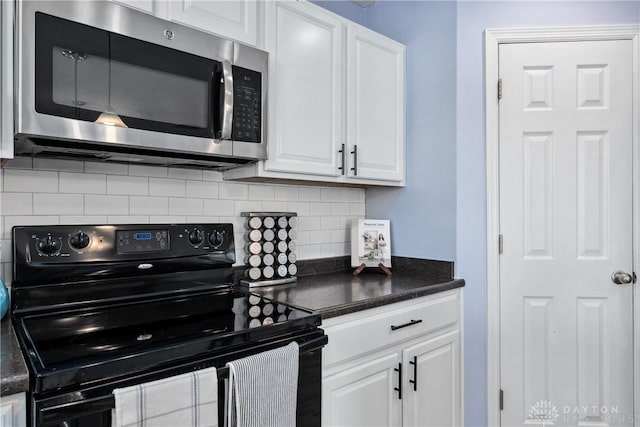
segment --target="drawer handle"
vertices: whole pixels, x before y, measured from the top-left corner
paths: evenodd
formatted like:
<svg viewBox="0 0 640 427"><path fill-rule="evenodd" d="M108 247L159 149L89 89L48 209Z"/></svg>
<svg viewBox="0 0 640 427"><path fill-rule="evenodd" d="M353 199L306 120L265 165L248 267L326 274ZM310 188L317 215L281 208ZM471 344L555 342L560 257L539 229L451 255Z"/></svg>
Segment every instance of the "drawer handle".
<svg viewBox="0 0 640 427"><path fill-rule="evenodd" d="M404 328L410 326L421 323L422 321L422 319L417 319L419 320L412 320L409 322L404 324L398 325L391 325L391 330L394 331L398 329Z"/></svg>

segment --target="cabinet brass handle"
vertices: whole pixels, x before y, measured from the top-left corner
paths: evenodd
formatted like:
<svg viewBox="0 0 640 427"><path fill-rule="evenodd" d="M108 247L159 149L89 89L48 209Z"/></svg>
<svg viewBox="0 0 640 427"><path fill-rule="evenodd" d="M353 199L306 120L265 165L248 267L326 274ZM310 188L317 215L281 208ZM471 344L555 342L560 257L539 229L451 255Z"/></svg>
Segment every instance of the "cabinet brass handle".
<svg viewBox="0 0 640 427"><path fill-rule="evenodd" d="M409 380L409 382L413 384L413 390L417 392L417 356L414 356L412 361L408 362L413 366L413 380Z"/></svg>
<svg viewBox="0 0 640 427"><path fill-rule="evenodd" d="M422 319L417 319L419 320L412 320L409 322L404 324L398 325L391 325L391 330L394 331L398 329L404 328L410 326L421 323L422 321Z"/></svg>
<svg viewBox="0 0 640 427"><path fill-rule="evenodd" d="M402 400L402 364L400 361L398 364L398 368L394 368L394 371L398 372L398 386L393 389L398 392L398 399Z"/></svg>

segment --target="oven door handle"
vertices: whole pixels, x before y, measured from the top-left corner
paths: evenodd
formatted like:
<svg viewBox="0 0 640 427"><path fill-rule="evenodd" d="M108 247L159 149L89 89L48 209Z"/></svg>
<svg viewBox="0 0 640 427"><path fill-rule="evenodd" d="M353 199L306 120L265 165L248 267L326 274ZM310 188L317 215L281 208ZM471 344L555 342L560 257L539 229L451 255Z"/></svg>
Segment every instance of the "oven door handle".
<svg viewBox="0 0 640 427"><path fill-rule="evenodd" d="M307 353L321 348L328 343L328 336L325 335L299 345L299 353Z"/></svg>
<svg viewBox="0 0 640 427"><path fill-rule="evenodd" d="M232 134L233 114L234 99L233 80L233 71L231 63L227 60L222 60L224 88L224 101L222 117L222 123L219 141L231 139Z"/></svg>

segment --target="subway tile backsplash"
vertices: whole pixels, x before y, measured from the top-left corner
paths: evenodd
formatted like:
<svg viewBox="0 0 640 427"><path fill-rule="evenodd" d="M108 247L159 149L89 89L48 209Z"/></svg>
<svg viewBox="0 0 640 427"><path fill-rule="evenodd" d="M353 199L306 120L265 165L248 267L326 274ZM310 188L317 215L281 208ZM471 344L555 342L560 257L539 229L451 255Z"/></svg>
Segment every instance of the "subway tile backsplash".
<svg viewBox="0 0 640 427"><path fill-rule="evenodd" d="M127 165L66 160L38 159L20 157L6 162L0 171L0 251L1 275L8 284L11 280L11 226L20 225L130 223L211 222L232 222L236 231L237 265L244 263L244 218L239 216L242 211L293 211L299 214L297 249L299 260L349 255L350 251L350 219L365 216L365 192L361 189L345 189L310 186L229 182L222 180L221 172L137 165Z"/></svg>

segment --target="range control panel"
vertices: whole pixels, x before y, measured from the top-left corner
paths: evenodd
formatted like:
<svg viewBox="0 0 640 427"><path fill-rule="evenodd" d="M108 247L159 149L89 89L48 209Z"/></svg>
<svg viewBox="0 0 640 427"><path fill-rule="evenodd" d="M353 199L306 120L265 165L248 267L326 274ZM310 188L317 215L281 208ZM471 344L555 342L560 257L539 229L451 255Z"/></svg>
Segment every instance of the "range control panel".
<svg viewBox="0 0 640 427"><path fill-rule="evenodd" d="M68 263L108 261L131 261L162 258L170 258L196 256L211 254L234 253L233 228L232 224L216 224L89 225L39 226L14 227L13 231L14 253L16 261L33 262L49 264L56 263Z"/></svg>

